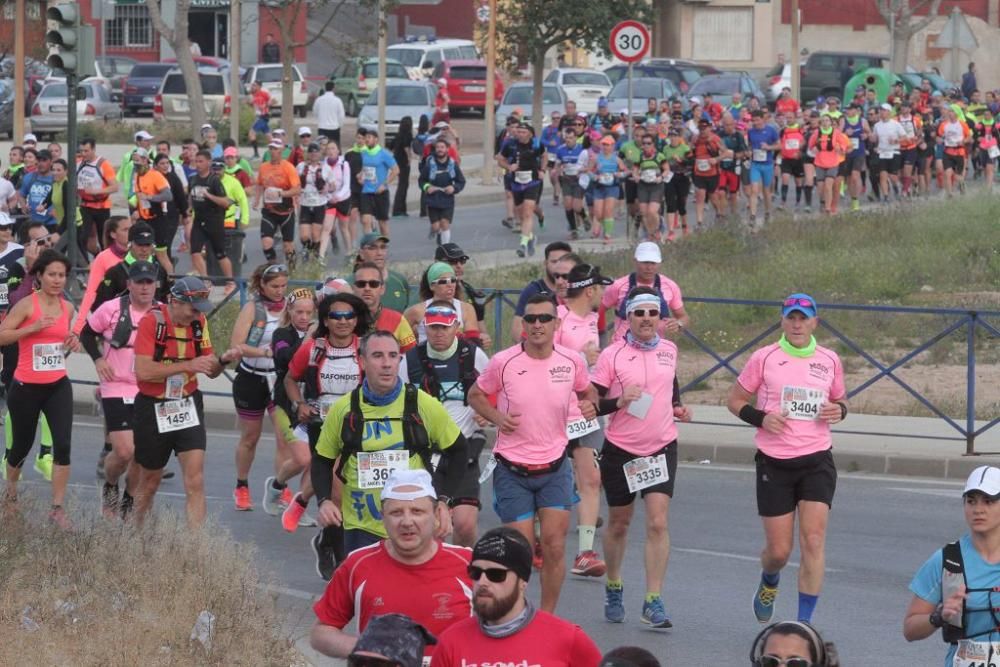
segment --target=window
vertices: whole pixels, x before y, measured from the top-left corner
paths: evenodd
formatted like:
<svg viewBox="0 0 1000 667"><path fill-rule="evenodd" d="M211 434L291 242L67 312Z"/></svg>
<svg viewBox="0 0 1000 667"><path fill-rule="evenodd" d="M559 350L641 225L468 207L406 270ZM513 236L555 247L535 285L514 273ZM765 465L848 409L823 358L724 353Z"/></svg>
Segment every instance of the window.
<svg viewBox="0 0 1000 667"><path fill-rule="evenodd" d="M422 50L414 48L391 48L387 50L388 56L398 61L406 67L415 67L419 65L424 53Z"/></svg>
<svg viewBox="0 0 1000 667"><path fill-rule="evenodd" d="M386 63L386 79L409 79L408 74L403 66L395 63ZM368 63L363 66L362 75L367 79L378 79L378 63Z"/></svg>
<svg viewBox="0 0 1000 667"><path fill-rule="evenodd" d="M220 75L201 73L200 76L203 95L225 95L225 79ZM162 94L167 95L187 95L186 87L182 73L171 73L165 79L163 85Z"/></svg>
<svg viewBox="0 0 1000 667"><path fill-rule="evenodd" d="M692 56L700 60L719 60L736 61L753 60L753 7L699 7L694 11Z"/></svg>
<svg viewBox="0 0 1000 667"><path fill-rule="evenodd" d="M505 95L502 104L506 106L518 106L531 105L533 101L533 90L531 86L519 86L510 88ZM556 86L546 85L543 88L543 104L561 104L563 101Z"/></svg>
<svg viewBox="0 0 1000 667"><path fill-rule="evenodd" d="M121 48L146 48L152 46L152 28L147 7L143 4L132 4L128 5L115 5L114 10L114 17L105 21L105 46Z"/></svg>
<svg viewBox="0 0 1000 667"><path fill-rule="evenodd" d="M387 86L386 91L386 96L388 101L387 106L429 106L427 90L424 86L396 86ZM369 100L369 104L378 105L378 91L376 90L371 93Z"/></svg>
<svg viewBox="0 0 1000 667"><path fill-rule="evenodd" d="M452 79L459 80L486 80L487 71L485 66L456 66L451 68L450 75Z"/></svg>
<svg viewBox="0 0 1000 667"><path fill-rule="evenodd" d="M610 82L604 74L594 73L586 73L573 72L564 74L563 85L576 85L591 86L606 87L610 86Z"/></svg>

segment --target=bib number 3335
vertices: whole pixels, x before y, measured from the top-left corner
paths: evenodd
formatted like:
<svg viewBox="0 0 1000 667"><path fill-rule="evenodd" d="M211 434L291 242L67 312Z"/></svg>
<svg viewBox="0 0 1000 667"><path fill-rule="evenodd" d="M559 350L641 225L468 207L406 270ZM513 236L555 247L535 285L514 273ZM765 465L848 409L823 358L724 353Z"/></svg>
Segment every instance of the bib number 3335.
<svg viewBox="0 0 1000 667"><path fill-rule="evenodd" d="M664 483L670 479L665 454L654 456L642 457L629 461L623 465L623 469L630 494L635 493L649 487Z"/></svg>

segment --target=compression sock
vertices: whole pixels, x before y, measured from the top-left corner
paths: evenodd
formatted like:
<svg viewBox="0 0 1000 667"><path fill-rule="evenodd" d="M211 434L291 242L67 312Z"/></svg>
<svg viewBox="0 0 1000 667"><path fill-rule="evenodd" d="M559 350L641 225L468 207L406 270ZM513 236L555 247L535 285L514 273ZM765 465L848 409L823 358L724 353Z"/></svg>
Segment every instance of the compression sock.
<svg viewBox="0 0 1000 667"><path fill-rule="evenodd" d="M38 455L38 459L40 459L47 455L51 455L52 449L52 445L47 445L41 444L39 450Z"/></svg>
<svg viewBox="0 0 1000 667"><path fill-rule="evenodd" d="M134 498L127 491L124 491L121 499L119 505L120 512L123 519L127 518L134 506Z"/></svg>
<svg viewBox="0 0 1000 667"><path fill-rule="evenodd" d="M272 481L271 485L273 489L281 491L287 487L287 484L281 483L275 477Z"/></svg>
<svg viewBox="0 0 1000 667"><path fill-rule="evenodd" d="M243 480L237 479L236 488L248 487L248 480L244 479Z"/></svg>
<svg viewBox="0 0 1000 667"><path fill-rule="evenodd" d="M796 205L797 205L801 202L803 193L803 187L798 185L796 187Z"/></svg>
<svg viewBox="0 0 1000 667"><path fill-rule="evenodd" d="M264 249L263 252L265 259L269 262L273 262L276 260L277 254L273 247L268 249Z"/></svg>
<svg viewBox="0 0 1000 667"><path fill-rule="evenodd" d="M780 572L769 573L762 571L761 576L761 581L767 585L771 587L777 587L779 583L780 579Z"/></svg>
<svg viewBox="0 0 1000 667"><path fill-rule="evenodd" d="M661 594L656 592L648 592L645 597L645 602L650 603L656 600L661 598Z"/></svg>
<svg viewBox="0 0 1000 667"><path fill-rule="evenodd" d="M571 231L575 231L577 227L576 220L576 215L572 209L566 209L565 213L568 225L568 229Z"/></svg>
<svg viewBox="0 0 1000 667"><path fill-rule="evenodd" d="M623 590L623 579L618 579L614 580L608 579L606 585L607 588L614 590Z"/></svg>
<svg viewBox="0 0 1000 667"><path fill-rule="evenodd" d="M789 188L788 184L781 184L781 201L783 205L786 202Z"/></svg>
<svg viewBox="0 0 1000 667"><path fill-rule="evenodd" d="M257 158L259 155L258 144L256 140L255 140L251 142L251 146L253 150L253 157Z"/></svg>
<svg viewBox="0 0 1000 667"><path fill-rule="evenodd" d="M615 219L604 219L602 222L603 232L605 236L609 238L613 235Z"/></svg>
<svg viewBox="0 0 1000 667"><path fill-rule="evenodd" d="M810 623L818 600L819 595L812 595L800 592L798 593L798 614L797 621Z"/></svg>
<svg viewBox="0 0 1000 667"><path fill-rule="evenodd" d="M579 553L593 550L594 541L597 527L578 525L578 549Z"/></svg>
<svg viewBox="0 0 1000 667"><path fill-rule="evenodd" d="M450 242L451 234L450 228L440 232L441 244L445 244Z"/></svg>
<svg viewBox="0 0 1000 667"><path fill-rule="evenodd" d="M806 206L811 208L812 204L813 186L804 186Z"/></svg>

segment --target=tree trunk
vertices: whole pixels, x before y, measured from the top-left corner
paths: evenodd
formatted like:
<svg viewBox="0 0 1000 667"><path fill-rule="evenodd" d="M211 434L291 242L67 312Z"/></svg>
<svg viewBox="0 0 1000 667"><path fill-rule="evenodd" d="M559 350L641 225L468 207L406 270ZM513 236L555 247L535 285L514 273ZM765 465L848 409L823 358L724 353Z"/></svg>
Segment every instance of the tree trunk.
<svg viewBox="0 0 1000 667"><path fill-rule="evenodd" d="M536 135L540 134L544 125L543 114L543 84L544 62L545 51L541 50L540 52L536 52L532 60L532 71L533 89L532 110L531 114L532 122Z"/></svg>
<svg viewBox="0 0 1000 667"><path fill-rule="evenodd" d="M293 71L295 42L292 32L303 4L301 0L295 0L277 10L280 15L278 22L282 42L281 46L282 62L282 88L281 125L289 137L294 137L294 86Z"/></svg>
<svg viewBox="0 0 1000 667"><path fill-rule="evenodd" d="M893 42L891 46L892 68L894 72L905 72L908 64L909 52L909 47L911 39L911 35L908 31L900 30L898 26L893 35Z"/></svg>
<svg viewBox="0 0 1000 667"><path fill-rule="evenodd" d="M203 94L200 79L190 48L191 44L188 34L190 0L177 0L173 28L167 26L163 19L158 0L145 0L153 26L168 43L174 52L184 79L189 102L189 106L192 126L200 128L206 121Z"/></svg>

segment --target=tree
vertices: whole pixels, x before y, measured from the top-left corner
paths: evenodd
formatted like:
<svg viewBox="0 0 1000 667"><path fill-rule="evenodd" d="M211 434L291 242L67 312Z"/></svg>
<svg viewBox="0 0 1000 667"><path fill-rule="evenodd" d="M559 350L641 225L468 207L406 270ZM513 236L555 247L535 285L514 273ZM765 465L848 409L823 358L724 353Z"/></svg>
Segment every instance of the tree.
<svg viewBox="0 0 1000 667"><path fill-rule="evenodd" d="M892 67L894 71L900 72L905 71L908 63L910 41L914 35L928 26L938 14L942 0L876 0L877 9L885 21L892 39L891 50ZM922 17L917 17L918 13L927 8L927 14Z"/></svg>
<svg viewBox="0 0 1000 667"><path fill-rule="evenodd" d="M159 0L145 0L154 29L166 40L174 52L184 79L188 98L192 125L196 128L200 128L207 121L201 82L191 49L191 44L188 31L191 0L175 0L174 28L169 28L163 18Z"/></svg>
<svg viewBox="0 0 1000 667"><path fill-rule="evenodd" d="M501 58L512 62L519 52L525 54L532 67L533 92L532 119L537 132L542 126L542 90L544 58L549 49L568 42L579 48L609 54L609 32L619 21L631 18L649 24L653 18L653 6L645 0L619 0L615 2L580 2L576 0L509 0L503 9L503 20L496 23Z"/></svg>

